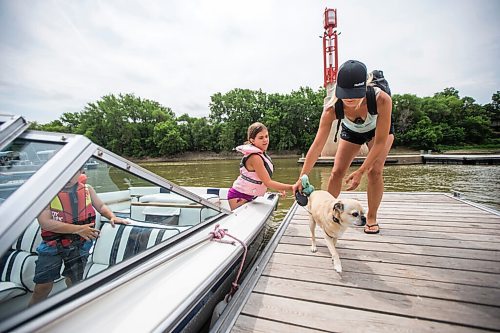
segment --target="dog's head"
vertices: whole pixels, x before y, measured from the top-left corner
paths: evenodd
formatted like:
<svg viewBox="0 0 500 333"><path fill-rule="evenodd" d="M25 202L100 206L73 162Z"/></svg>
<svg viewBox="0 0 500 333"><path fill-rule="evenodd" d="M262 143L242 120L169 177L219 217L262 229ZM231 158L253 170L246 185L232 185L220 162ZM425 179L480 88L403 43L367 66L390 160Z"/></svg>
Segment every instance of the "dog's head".
<svg viewBox="0 0 500 333"><path fill-rule="evenodd" d="M366 224L365 212L361 204L357 200L351 199L344 199L336 201L333 207L333 218L335 222L340 223L345 225L349 225L353 224L357 226L362 226Z"/></svg>

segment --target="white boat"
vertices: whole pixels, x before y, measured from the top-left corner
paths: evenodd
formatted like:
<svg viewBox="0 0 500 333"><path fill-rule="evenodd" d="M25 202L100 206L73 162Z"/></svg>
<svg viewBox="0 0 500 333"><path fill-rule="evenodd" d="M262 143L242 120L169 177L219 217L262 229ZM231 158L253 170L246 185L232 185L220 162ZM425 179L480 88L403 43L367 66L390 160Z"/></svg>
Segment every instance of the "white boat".
<svg viewBox="0 0 500 333"><path fill-rule="evenodd" d="M99 146L82 136L26 130L29 124L21 117L0 115L0 151L16 151L23 154L23 159L33 160L34 172L18 178L15 165L0 178L0 252L2 259L0 266L0 332L89 332L198 332L207 330L214 306L228 293L239 271L245 245L249 248L245 264L249 264L262 241L266 225L277 205L278 195L269 193L231 212L227 202L227 189L195 187L185 188L148 171ZM87 183L95 189L98 195L116 215L128 220L131 224L112 227L107 219L97 214L96 224L101 232L99 238L93 242L82 281L67 288L62 278L56 281L49 297L38 303L28 307L34 287L33 277L38 256L36 249L42 240L37 217L71 178L91 161L99 164L98 168L86 170ZM212 239L216 225L228 232L221 242ZM40 151L54 151L46 159L40 162Z"/></svg>

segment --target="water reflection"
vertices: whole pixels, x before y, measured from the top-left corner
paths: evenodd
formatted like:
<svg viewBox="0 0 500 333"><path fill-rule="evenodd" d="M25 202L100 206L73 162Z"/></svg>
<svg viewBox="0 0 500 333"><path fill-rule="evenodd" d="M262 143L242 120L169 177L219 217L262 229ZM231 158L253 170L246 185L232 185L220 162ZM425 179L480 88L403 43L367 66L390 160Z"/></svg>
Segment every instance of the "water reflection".
<svg viewBox="0 0 500 333"><path fill-rule="evenodd" d="M419 165L397 166L392 165L386 167L384 171L385 189L392 192L439 192L450 193L454 191L461 192L466 199L495 209L500 210L500 166L470 165ZM238 168L239 160L217 160L213 161L199 161L164 163L145 163L141 165L166 178L184 186L201 186L230 187L239 173ZM282 182L290 183L296 181L302 165L297 164L297 158L290 158L282 159L274 158L275 168L273 179ZM309 176L311 183L317 188L326 189L331 167L323 166L316 166ZM293 196L289 193L287 199L281 199L276 214L276 220L282 219L293 202ZM357 191L366 191L367 181L365 176ZM356 167L351 167L349 172L355 171Z"/></svg>

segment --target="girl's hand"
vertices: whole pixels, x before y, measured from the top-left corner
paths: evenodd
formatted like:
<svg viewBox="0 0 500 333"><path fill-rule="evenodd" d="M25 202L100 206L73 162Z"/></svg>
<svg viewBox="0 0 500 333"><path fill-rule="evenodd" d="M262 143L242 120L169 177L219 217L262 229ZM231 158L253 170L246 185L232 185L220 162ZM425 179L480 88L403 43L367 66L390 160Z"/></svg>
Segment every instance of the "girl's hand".
<svg viewBox="0 0 500 333"><path fill-rule="evenodd" d="M279 192L281 193L280 194L281 198L286 198L286 192L287 191L283 190Z"/></svg>
<svg viewBox="0 0 500 333"><path fill-rule="evenodd" d="M359 185L361 181L362 177L364 173L363 171L358 169L349 175L346 179L345 184L348 184L350 181L350 186L345 190L350 191L356 189Z"/></svg>

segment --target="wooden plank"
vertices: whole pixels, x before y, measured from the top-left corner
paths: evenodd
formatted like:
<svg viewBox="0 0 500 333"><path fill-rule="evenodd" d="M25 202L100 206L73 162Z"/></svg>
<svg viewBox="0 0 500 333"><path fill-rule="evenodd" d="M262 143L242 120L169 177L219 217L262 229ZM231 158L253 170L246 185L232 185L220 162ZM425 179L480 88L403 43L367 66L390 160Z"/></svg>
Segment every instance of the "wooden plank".
<svg viewBox="0 0 500 333"><path fill-rule="evenodd" d="M404 207L389 209L380 207L377 215L381 217L392 218L400 218L405 217L405 219L415 219L419 217L426 216L436 219L454 221L466 221L474 218L479 222L485 221L489 222L500 223L500 216L483 211L477 213L470 211L460 211L460 209L454 209L450 208L445 210L441 209L411 209ZM296 215L301 219L305 216L309 216L309 212L307 210L305 214ZM365 210L368 211L368 207L362 204Z"/></svg>
<svg viewBox="0 0 500 333"><path fill-rule="evenodd" d="M240 315L237 320L231 332L236 333L246 333L250 332L255 333L284 332L291 333L313 333L319 331L316 329L311 329L299 326L259 318L252 317L244 315Z"/></svg>
<svg viewBox="0 0 500 333"><path fill-rule="evenodd" d="M379 312L416 318L423 320L433 320L487 329L495 329L500 327L500 309L496 307L472 304L466 304L439 299L361 289L344 286L336 286L272 277L262 277L254 288L254 292L289 298L298 299L306 301L370 311L375 309Z"/></svg>
<svg viewBox="0 0 500 333"><path fill-rule="evenodd" d="M498 306L500 297L500 289L486 288L479 286L474 286L416 279L412 279L405 277L398 277L368 273L349 271L343 271L340 276L334 271L332 266L320 267L308 267L306 270L301 267L277 262L272 262L267 265L262 276L268 276L286 278L292 278L301 281L307 281L316 283L354 287L369 290L382 291L407 295L431 297L441 299L486 305Z"/></svg>
<svg viewBox="0 0 500 333"><path fill-rule="evenodd" d="M378 223L386 229L399 230L428 231L433 231L451 233L483 234L492 235L500 235L500 227L493 224L470 223L456 222L445 222L447 223L432 221L411 220L413 221L406 220L378 219ZM299 220L293 220L290 224L305 225L309 226L309 219L303 219Z"/></svg>
<svg viewBox="0 0 500 333"><path fill-rule="evenodd" d="M355 249L348 249L337 246L340 258L344 259L371 261L398 264L404 264L427 267L437 267L435 268L445 267L449 269L453 269L500 274L500 266L498 261L482 260L474 260L459 258L442 257L431 255L386 252L373 249L362 251ZM321 256L329 258L331 254L326 246L317 246L317 253L312 253L309 246L286 244L280 244L275 251L277 253L283 253L310 256Z"/></svg>
<svg viewBox="0 0 500 333"><path fill-rule="evenodd" d="M429 255L439 256L453 258L460 258L478 260L487 260L496 262L500 262L500 252L474 249L465 249L455 248L452 250L446 247L432 246L423 246L407 244L383 243L378 241L375 246L373 242L369 242L346 240L340 239L337 245L338 250L344 248L349 249L353 249L361 251L380 251L400 253L405 253ZM284 245L289 244L310 246L311 242L310 238L302 237L297 237L283 236L280 243ZM317 244L318 248L323 247L324 241L318 239Z"/></svg>
<svg viewBox="0 0 500 333"><path fill-rule="evenodd" d="M424 237L416 237L419 235L411 235L411 233L406 235L400 235L389 230L386 230L382 227L379 235L371 235L363 233L363 231L355 232L349 231L345 232L341 239L352 240L357 240L373 242L381 242L400 243L418 245L433 245L446 247L467 248L479 249L497 251L499 246L498 242L481 242L474 240L451 239ZM310 232L308 227L302 226L300 228L295 225L290 225L285 232L286 236L310 237ZM317 235L322 238L322 232L318 229Z"/></svg>
<svg viewBox="0 0 500 333"><path fill-rule="evenodd" d="M345 258L341 259L343 270L347 271L356 272L369 273L399 277L404 277L423 280L462 284L495 288L500 288L500 280L498 274L494 274L482 272L477 272L453 270L445 268L426 267L425 269L419 266L405 265L368 261L353 260ZM305 256L280 253L275 253L269 262L274 262L291 265L302 266L306 269L310 267L333 267L330 257L312 256Z"/></svg>
<svg viewBox="0 0 500 333"><path fill-rule="evenodd" d="M394 224L407 224L420 223L426 225L439 225L446 226L457 225L457 223L464 223L464 225L469 223L473 223L484 228L499 228L500 225L496 219L488 218L484 218L480 219L472 217L465 217L458 219L451 217L443 217L429 216L425 218L419 217L401 215L385 216L380 216L380 215L376 217L380 223L384 223L382 221L388 222ZM309 215L301 217L297 217L293 219L293 223L301 223L309 221Z"/></svg>
<svg viewBox="0 0 500 333"><path fill-rule="evenodd" d="M435 332L450 333L481 332L485 331L468 327L418 319L341 307L263 294L252 293L242 312L246 315L293 324L330 332L337 332L341 331L350 332Z"/></svg>

